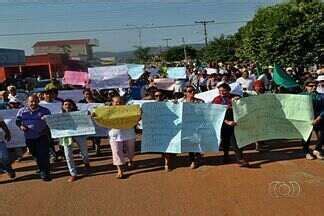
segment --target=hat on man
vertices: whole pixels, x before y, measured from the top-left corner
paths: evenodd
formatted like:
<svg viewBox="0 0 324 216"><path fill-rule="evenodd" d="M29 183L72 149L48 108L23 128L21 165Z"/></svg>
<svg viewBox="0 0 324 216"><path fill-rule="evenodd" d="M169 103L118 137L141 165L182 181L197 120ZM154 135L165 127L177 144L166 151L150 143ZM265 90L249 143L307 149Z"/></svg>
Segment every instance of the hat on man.
<svg viewBox="0 0 324 216"><path fill-rule="evenodd" d="M320 82L324 81L324 75L322 75L318 76L319 77L315 80L318 82Z"/></svg>

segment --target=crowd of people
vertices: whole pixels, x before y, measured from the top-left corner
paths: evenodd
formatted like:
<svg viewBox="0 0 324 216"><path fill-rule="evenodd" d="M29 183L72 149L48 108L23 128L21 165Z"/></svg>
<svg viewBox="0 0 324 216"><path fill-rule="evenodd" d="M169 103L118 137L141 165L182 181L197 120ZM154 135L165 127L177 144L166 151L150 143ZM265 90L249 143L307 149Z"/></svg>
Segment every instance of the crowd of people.
<svg viewBox="0 0 324 216"><path fill-rule="evenodd" d="M213 104L227 105L227 110L221 131L221 144L224 155L224 163L228 163L230 159L229 154L230 149L234 150L237 161L241 167L249 167L249 163L244 157L243 150L238 147L234 133L235 122L233 118L232 104L233 100L238 100L242 97L249 97L267 93L280 93L307 94L312 96L315 117L313 122L315 131L319 138L314 150L310 150L310 139L302 144L306 159L324 159L322 152L322 146L324 142L324 74L320 70L312 72L298 72L292 68L286 68L285 72L298 83L300 87L288 88L278 85L273 81L272 68L269 67L260 72L254 64L232 65L219 64L209 65L215 69L213 73L209 74L205 68L196 67L193 65L187 66L187 79L176 79L173 90L159 89L154 80L166 76L158 73L151 74L147 71L137 80L129 80L130 87L126 89L104 89L100 90L85 88L83 92L84 98L78 102L70 99L59 99L58 94L58 89L54 87L47 87L44 91L30 94L25 101L18 99L16 86L10 85L1 94L2 100L0 109L19 109L15 121L20 130L24 132L28 151L36 161L38 169L37 174L45 181L51 181L50 162L54 163L65 158L70 175L68 181L73 183L78 177L77 167L74 162L73 143L78 145L86 170L91 172L87 141L91 140L98 156L101 152L101 137L67 137L56 140L51 138L50 131L43 117L52 113L41 104L60 103L62 112L71 112L79 110L76 103L104 103L108 106L117 106L126 104L131 100L151 100L159 102L170 101L177 103L204 103L204 101L195 97L197 93L218 89L219 95L212 100ZM134 128L124 129L112 128L107 133L112 153L113 163L117 168L117 178L123 178L125 167L132 167L135 153L135 143L136 135L139 131ZM0 126L3 132L0 137L0 168L8 174L10 178L15 178L15 174L5 141L9 141L14 134L11 134L3 119L0 116ZM194 169L200 166L202 162L202 153L189 152L190 167ZM173 168L172 163L176 154L163 153L165 171L169 171ZM243 94L236 94L231 91L230 83L239 83L242 89ZM259 151L267 151L270 147L264 142L258 142L255 147ZM15 151L18 161L24 156L25 148L17 148ZM56 148L57 142L60 148Z"/></svg>

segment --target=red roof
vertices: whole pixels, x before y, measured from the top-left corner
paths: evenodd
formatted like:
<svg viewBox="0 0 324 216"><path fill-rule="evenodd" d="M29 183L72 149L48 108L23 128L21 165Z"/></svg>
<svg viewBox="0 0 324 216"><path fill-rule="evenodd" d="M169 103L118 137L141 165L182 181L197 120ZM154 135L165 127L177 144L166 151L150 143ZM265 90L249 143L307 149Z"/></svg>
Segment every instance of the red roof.
<svg viewBox="0 0 324 216"><path fill-rule="evenodd" d="M88 44L90 41L90 39L80 39L78 40L67 40L51 41L39 41L34 44L33 47L38 46L62 46L67 45L84 44Z"/></svg>

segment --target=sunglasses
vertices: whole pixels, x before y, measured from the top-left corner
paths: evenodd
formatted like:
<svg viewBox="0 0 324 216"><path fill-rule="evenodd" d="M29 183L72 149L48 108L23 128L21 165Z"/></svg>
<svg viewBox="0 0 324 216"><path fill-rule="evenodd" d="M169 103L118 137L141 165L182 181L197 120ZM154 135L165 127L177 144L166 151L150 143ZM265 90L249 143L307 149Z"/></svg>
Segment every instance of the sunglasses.
<svg viewBox="0 0 324 216"><path fill-rule="evenodd" d="M316 87L316 85L307 85L307 87Z"/></svg>
<svg viewBox="0 0 324 216"><path fill-rule="evenodd" d="M189 90L185 92L189 93L193 93L195 91L191 90Z"/></svg>
<svg viewBox="0 0 324 216"><path fill-rule="evenodd" d="M156 95L154 96L156 97L161 97L163 95L158 94Z"/></svg>

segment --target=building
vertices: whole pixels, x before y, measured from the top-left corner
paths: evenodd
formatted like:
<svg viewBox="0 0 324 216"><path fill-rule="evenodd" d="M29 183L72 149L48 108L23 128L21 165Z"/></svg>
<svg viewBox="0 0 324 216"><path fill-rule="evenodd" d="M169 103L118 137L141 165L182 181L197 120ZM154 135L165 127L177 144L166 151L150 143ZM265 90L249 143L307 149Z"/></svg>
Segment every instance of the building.
<svg viewBox="0 0 324 216"><path fill-rule="evenodd" d="M94 39L80 39L76 40L70 40L48 41L42 41L36 42L33 46L34 51L34 55L56 54L67 54L69 55L71 59L83 61L88 62L88 61L93 59L93 47L99 45L98 40Z"/></svg>
<svg viewBox="0 0 324 216"><path fill-rule="evenodd" d="M0 82L2 82L17 75L22 78L29 77L41 77L41 79L47 79L57 77L63 77L65 70L84 71L88 70L87 69L87 65L80 61L75 60L71 60L66 54L43 54L45 55L40 55L26 56L24 64L20 65L13 65L0 67Z"/></svg>

